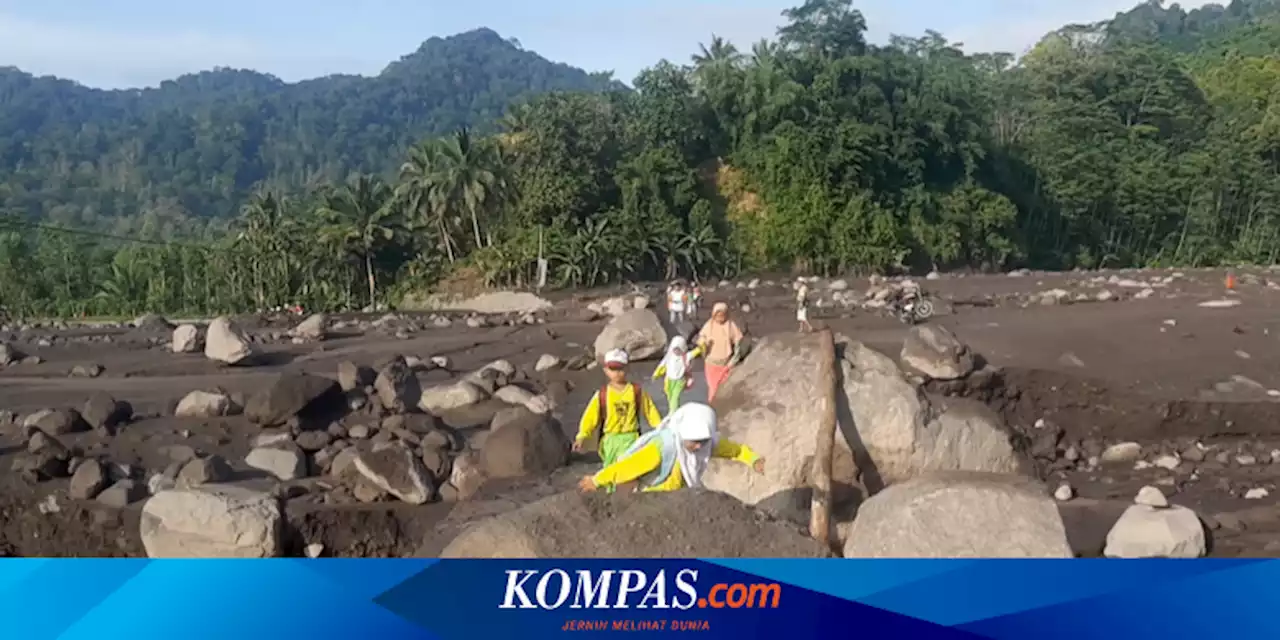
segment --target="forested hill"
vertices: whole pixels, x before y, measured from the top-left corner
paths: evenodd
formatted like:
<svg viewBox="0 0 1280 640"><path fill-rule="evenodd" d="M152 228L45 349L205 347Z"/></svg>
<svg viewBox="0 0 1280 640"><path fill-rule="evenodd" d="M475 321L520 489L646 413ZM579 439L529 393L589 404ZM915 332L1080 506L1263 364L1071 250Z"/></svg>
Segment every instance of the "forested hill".
<svg viewBox="0 0 1280 640"><path fill-rule="evenodd" d="M254 71L221 69L184 76L148 90L98 90L51 77L36 77L13 68L0 68L0 206L38 218L80 225L95 225L106 217L135 217L148 211L165 217L233 215L253 186L298 187L345 178L352 170L381 171L397 168L411 143L467 125L488 128L521 97L555 90L592 91L621 86L606 77L547 60L486 28L445 38L433 38L374 77L332 76L290 84Z"/></svg>
<svg viewBox="0 0 1280 640"><path fill-rule="evenodd" d="M582 286L649 278L707 278L762 271L821 273L1219 265L1280 262L1280 0L1241 0L1191 11L1148 1L1104 23L1065 27L1047 35L1024 56L970 52L935 31L873 44L853 0L796 0L773 39L747 44L711 37L683 59L653 62L626 91L597 91L609 81L553 66L485 31L434 42L374 79L330 78L287 86L247 71L205 73L141 94L93 92L55 81L37 81L38 90L0 89L0 118L30 120L35 127L0 121L0 194L15 211L86 226L109 215L139 226L125 231L151 239L175 237L184 211L236 224L236 229L160 246L115 244L55 230L8 232L0 214L0 304L25 313L172 311L202 313L302 303L309 308L356 308L451 284L527 285L540 256L547 260L550 284ZM509 100L524 92L538 93L502 115L501 126L414 141L429 133L496 118ZM369 174L346 179L348 167Z"/></svg>
<svg viewBox="0 0 1280 640"><path fill-rule="evenodd" d="M1175 3L1166 6L1159 0L1147 0L1129 11L1118 14L1115 18L1102 23L1109 38L1116 44L1151 44L1185 53L1220 53L1230 49L1249 55L1275 54L1280 43L1280 0L1234 0L1225 5L1211 4L1187 10Z"/></svg>

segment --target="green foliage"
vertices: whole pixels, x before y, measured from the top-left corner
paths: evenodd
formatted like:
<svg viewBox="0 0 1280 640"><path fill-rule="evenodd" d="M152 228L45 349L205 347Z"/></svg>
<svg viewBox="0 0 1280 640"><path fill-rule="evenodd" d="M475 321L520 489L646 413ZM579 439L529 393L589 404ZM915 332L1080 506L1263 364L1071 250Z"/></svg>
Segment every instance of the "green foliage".
<svg viewBox="0 0 1280 640"><path fill-rule="evenodd" d="M552 286L589 286L641 278L722 277L746 268L824 273L938 269L1001 270L1021 266L1053 268L1276 262L1280 225L1280 1L1246 0L1191 10L1148 2L1103 24L1063 27L1018 60L1005 53L966 54L938 33L869 45L864 17L846 0L808 0L789 12L777 38L742 50L714 35L685 65L663 60L635 78L633 89L543 60L484 30L428 43L375 78L334 77L290 86L252 72L215 71L140 92L103 92L11 71L0 72L0 217L0 302L23 314L221 311L299 303L320 308L359 308L418 292L450 273L476 274L490 286L531 286L544 256ZM159 244L127 243L30 226L34 220L124 234Z"/></svg>

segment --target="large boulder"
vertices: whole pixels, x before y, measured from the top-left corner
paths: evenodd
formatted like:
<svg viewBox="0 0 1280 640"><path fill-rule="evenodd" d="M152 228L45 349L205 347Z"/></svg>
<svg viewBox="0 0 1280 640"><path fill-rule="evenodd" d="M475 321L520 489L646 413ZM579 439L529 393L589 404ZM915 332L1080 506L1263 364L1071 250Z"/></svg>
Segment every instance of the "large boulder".
<svg viewBox="0 0 1280 640"><path fill-rule="evenodd" d="M713 459L702 481L710 489L726 493L746 503L791 519L804 520L811 500L809 475L823 418L822 399L826 393L821 381L828 375L822 371L821 342L816 334L785 333L764 337L718 390L714 405L718 412L720 434L730 440L748 446L767 460L764 474L757 473L742 464ZM852 451L846 439L837 435L833 464L833 487L837 504L854 498L858 495L853 489L856 473Z"/></svg>
<svg viewBox="0 0 1280 640"><path fill-rule="evenodd" d="M688 557L721 558L763 557L784 558L830 556L820 545L790 524L774 521L728 496L711 491L687 490L669 493L645 493L629 495L622 499L602 493L582 494L574 491L558 494L473 524L456 537L439 556L443 558L606 558L629 557L652 558Z"/></svg>
<svg viewBox="0 0 1280 640"><path fill-rule="evenodd" d="M283 521L278 500L270 494L233 486L206 485L192 488L160 491L143 505L140 525L141 540L149 558L259 558L281 556Z"/></svg>
<svg viewBox="0 0 1280 640"><path fill-rule="evenodd" d="M844 548L845 558L1069 558L1073 556L1057 506L1044 488L1032 479L1012 475L972 472L937 472L927 474L887 488L862 504L847 536Z"/></svg>
<svg viewBox="0 0 1280 640"><path fill-rule="evenodd" d="M228 318L221 315L210 323L206 332L205 345L205 354L207 358L220 362L233 365L241 363L249 359L254 353L252 346L246 335Z"/></svg>
<svg viewBox="0 0 1280 640"><path fill-rule="evenodd" d="M199 328L191 324L183 324L174 329L172 336L171 347L172 352L177 353L196 353L200 351L202 344Z"/></svg>
<svg viewBox="0 0 1280 640"><path fill-rule="evenodd" d="M253 423L265 426L274 426L283 424L296 415L303 414L322 413L326 410L336 409L345 403L345 398L338 383L332 379L304 374L286 373L278 376L270 386L251 396L245 408L245 413Z"/></svg>
<svg viewBox="0 0 1280 640"><path fill-rule="evenodd" d="M927 324L913 327L904 342L900 357L904 366L929 378L941 380L952 380L962 378L973 372L975 367L975 358L968 346L961 341L953 332L942 326Z"/></svg>
<svg viewBox="0 0 1280 640"><path fill-rule="evenodd" d="M616 317L607 324L594 342L594 350L597 358L602 358L609 350L620 349L625 350L633 361L646 359L661 354L665 351L668 335L659 318L653 311L646 309L633 309Z"/></svg>
<svg viewBox="0 0 1280 640"><path fill-rule="evenodd" d="M873 493L886 485L906 480L928 471L974 471L1021 474L1031 470L1025 459L1013 446L1011 434L996 415L975 404L950 399L946 405L934 406L915 385L910 382L892 359L856 341L839 341L836 348L842 355L840 362L847 411L841 410L841 430L851 441L864 483Z"/></svg>
<svg viewBox="0 0 1280 640"><path fill-rule="evenodd" d="M843 393L837 395L837 431L832 463L833 509L839 514L865 491L873 492L928 471L961 470L1022 474L1031 468L1016 450L1000 419L982 406L958 401L936 407L906 378L893 360L857 342L838 341L836 345ZM791 519L806 520L811 499L810 470L824 413L820 399L826 394L819 336L790 333L764 337L718 391L714 405L719 414L721 433L729 439L747 445L767 460L765 474L755 473L742 465L717 461L710 466L703 481L709 488L727 493L749 504Z"/></svg>
<svg viewBox="0 0 1280 640"><path fill-rule="evenodd" d="M488 434L481 452L481 462L487 478L512 478L538 474L547 474L567 463L571 444L556 423L545 415L536 414L523 407L514 407L504 410L494 417L493 423L498 426Z"/></svg>

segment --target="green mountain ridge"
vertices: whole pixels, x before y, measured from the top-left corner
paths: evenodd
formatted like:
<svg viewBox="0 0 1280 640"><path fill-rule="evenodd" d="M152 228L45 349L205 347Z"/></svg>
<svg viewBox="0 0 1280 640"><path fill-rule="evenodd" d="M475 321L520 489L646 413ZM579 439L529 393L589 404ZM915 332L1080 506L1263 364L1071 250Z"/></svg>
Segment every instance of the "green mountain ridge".
<svg viewBox="0 0 1280 640"><path fill-rule="evenodd" d="M432 38L375 76L334 75L292 83L256 71L221 69L190 74L141 90L103 90L52 77L36 77L11 67L0 69L0 185L0 206L34 219L95 225L105 218L136 216L149 210L205 217L231 215L254 186L294 187L342 179L355 170L382 172L396 168L412 143L465 126L487 129L513 104L528 96L553 91L603 91L623 88L611 78L547 60L484 28L444 38Z"/></svg>

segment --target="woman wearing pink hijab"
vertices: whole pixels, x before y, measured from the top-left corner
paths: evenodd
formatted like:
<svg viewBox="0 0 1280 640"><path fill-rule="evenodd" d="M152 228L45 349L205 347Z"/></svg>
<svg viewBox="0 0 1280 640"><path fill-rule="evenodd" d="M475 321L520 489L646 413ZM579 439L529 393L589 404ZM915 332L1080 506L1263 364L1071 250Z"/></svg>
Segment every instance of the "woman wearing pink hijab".
<svg viewBox="0 0 1280 640"><path fill-rule="evenodd" d="M744 340L744 333L738 325L728 317L729 307L725 302L719 302L714 305L711 318L700 330L697 343L705 355L705 375L708 388L708 404L714 399L718 388L729 376L739 345Z"/></svg>

